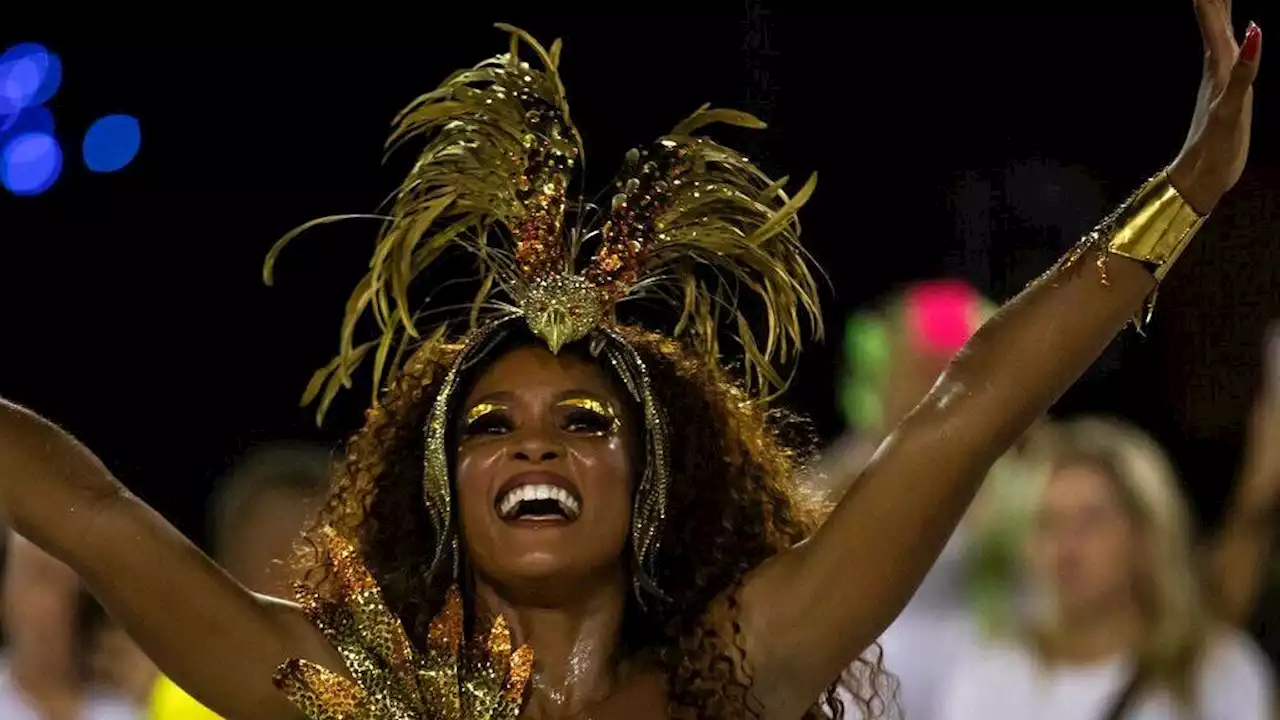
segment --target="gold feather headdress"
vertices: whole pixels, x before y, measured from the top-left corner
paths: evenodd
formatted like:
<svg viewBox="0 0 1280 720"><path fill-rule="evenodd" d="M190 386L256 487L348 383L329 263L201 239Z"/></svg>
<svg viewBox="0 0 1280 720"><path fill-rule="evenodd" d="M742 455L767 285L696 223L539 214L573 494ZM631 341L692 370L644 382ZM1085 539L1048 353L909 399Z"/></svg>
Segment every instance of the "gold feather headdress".
<svg viewBox="0 0 1280 720"><path fill-rule="evenodd" d="M613 330L621 303L640 298L665 302L675 311L671 334L717 362L719 329L726 323L744 350L745 381L756 390L779 389L784 383L773 362L788 359L799 349L806 319L814 336L822 334L816 285L799 239L798 211L817 184L813 177L792 197L741 154L698 134L714 123L762 129L762 122L742 112L702 107L647 149L630 150L607 210L569 201L568 191L584 152L557 71L561 47L558 40L548 50L518 28L498 25L510 35L510 51L450 76L436 89L416 99L397 117L388 148L421 137L427 145L392 199L368 271L349 298L337 357L314 375L303 402L318 400L318 420L364 358L373 352L375 396L413 347L444 342L460 318L428 321L435 308L419 309L410 299L410 285L450 249L466 249L476 258L480 288L463 314L471 321L464 348L445 378L428 423L424 481L428 506L440 539L435 561L458 560L446 442L447 416L462 373L511 329L524 324L553 351L587 338L594 353L605 356L643 409L649 462L638 490L633 528L637 584L650 588L668 481L666 417L651 397L648 376L640 356ZM274 262L282 248L307 227L341 218L326 218L304 225L280 240L269 254L263 276L270 285ZM756 331L738 300L745 293L756 297L766 322ZM368 343L356 344L357 323L371 314L379 331ZM522 43L536 56L536 66L518 58Z"/></svg>

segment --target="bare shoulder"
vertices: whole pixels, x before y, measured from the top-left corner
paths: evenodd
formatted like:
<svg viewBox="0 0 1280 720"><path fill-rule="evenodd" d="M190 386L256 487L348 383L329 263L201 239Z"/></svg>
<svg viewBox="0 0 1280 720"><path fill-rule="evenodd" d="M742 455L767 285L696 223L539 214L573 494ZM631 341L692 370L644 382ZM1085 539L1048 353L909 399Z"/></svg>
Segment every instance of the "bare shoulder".
<svg viewBox="0 0 1280 720"><path fill-rule="evenodd" d="M287 659L302 659L310 661L342 674L346 674L345 665L340 654L308 616L298 603L285 599L263 595L255 596L277 630L282 644L289 650Z"/></svg>
<svg viewBox="0 0 1280 720"><path fill-rule="evenodd" d="M709 609L709 620L721 635L743 681L749 682L754 698L763 705L769 715L785 717L796 715L812 705L818 693L796 693L796 688L823 687L827 682L816 682L808 676L809 667L802 660L806 649L797 645L796 639L804 635L796 626L797 618L792 614L780 611L796 598L786 595L803 591L797 580L796 566L809 550L806 542L771 557L749 572L740 585L721 595Z"/></svg>

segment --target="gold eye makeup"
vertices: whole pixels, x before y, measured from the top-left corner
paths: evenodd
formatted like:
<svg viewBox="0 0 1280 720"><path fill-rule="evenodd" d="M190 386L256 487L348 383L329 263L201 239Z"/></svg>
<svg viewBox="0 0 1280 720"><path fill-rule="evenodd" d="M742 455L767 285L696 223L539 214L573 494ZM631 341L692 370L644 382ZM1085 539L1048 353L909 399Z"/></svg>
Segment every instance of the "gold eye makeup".
<svg viewBox="0 0 1280 720"><path fill-rule="evenodd" d="M477 404L468 410L466 414L463 432L466 437L501 434L511 429L510 419L506 416L507 406L499 403L483 402Z"/></svg>
<svg viewBox="0 0 1280 720"><path fill-rule="evenodd" d="M571 409L568 420L571 429L577 428L579 431L598 436L607 436L616 433L620 426L620 422L613 408L608 404L594 398L580 397L582 398L568 398L557 403L558 407Z"/></svg>
<svg viewBox="0 0 1280 720"><path fill-rule="evenodd" d="M495 403L482 402L477 404L468 410L466 417L466 423L468 426L487 415L507 409L506 405Z"/></svg>

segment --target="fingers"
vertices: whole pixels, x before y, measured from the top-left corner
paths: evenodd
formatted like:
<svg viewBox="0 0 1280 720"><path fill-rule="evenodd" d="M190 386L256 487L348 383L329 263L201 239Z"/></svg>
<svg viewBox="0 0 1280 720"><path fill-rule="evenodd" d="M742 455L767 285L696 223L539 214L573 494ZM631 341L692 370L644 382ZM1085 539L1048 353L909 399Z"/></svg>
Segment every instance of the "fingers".
<svg viewBox="0 0 1280 720"><path fill-rule="evenodd" d="M1195 8L1199 27L1206 55L1211 63L1224 69L1234 62L1237 48L1233 33L1230 10L1230 3L1226 0L1195 0Z"/></svg>
<svg viewBox="0 0 1280 720"><path fill-rule="evenodd" d="M1222 101L1232 107L1238 107L1242 105L1249 89L1252 85L1259 69L1262 36L1260 28L1255 23L1250 23L1237 60L1231 72L1231 77L1223 96Z"/></svg>

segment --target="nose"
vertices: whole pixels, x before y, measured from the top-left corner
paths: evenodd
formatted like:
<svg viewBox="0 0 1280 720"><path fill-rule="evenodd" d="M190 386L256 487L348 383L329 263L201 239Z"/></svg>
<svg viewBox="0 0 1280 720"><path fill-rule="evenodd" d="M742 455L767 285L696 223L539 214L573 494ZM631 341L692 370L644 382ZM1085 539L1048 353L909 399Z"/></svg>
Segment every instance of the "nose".
<svg viewBox="0 0 1280 720"><path fill-rule="evenodd" d="M563 448L555 437L550 433L539 428L532 428L521 432L512 447L512 452L515 459L536 463L553 461L563 456Z"/></svg>

